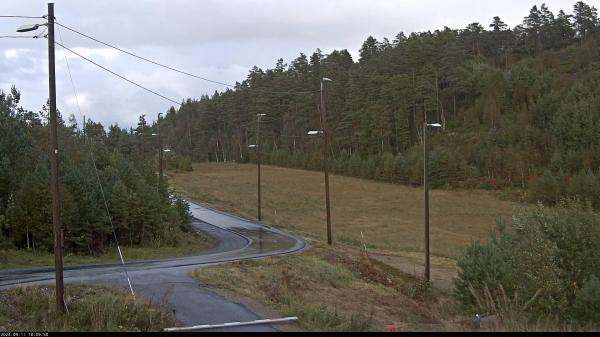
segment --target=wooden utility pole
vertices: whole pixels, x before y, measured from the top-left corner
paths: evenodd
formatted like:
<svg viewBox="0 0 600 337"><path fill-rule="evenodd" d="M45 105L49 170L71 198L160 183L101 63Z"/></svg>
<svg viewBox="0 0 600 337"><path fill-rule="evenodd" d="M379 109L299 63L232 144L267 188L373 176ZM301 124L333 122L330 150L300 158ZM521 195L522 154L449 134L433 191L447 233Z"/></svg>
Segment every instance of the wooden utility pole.
<svg viewBox="0 0 600 337"><path fill-rule="evenodd" d="M49 78L49 98L50 110L49 114L50 130L50 147L51 181L52 203L52 215L55 263L56 295L56 303L59 313L65 313L64 299L63 270L62 252L63 242L60 220L60 196L59 192L58 159L57 122L56 99L55 64L54 16L54 3L48 3L47 26L48 32L47 36L48 40Z"/></svg>
<svg viewBox="0 0 600 337"><path fill-rule="evenodd" d="M159 181L158 190L161 195L164 191L163 180L163 154L162 141L160 129L160 123L161 117L163 113L158 113L157 122L157 132L159 156Z"/></svg>
<svg viewBox="0 0 600 337"><path fill-rule="evenodd" d="M261 164L260 160L261 156L260 139L260 120L262 116L265 116L265 114L257 114L257 135L256 144L257 162L258 174L257 178L258 192L258 221L262 221L261 216Z"/></svg>
<svg viewBox="0 0 600 337"><path fill-rule="evenodd" d="M424 100L423 107L424 111L423 134L424 158L423 174L424 196L424 240L425 262L425 278L428 282L430 279L430 265L429 242L429 197L428 174L428 154L427 131L428 126L426 105Z"/></svg>
<svg viewBox="0 0 600 337"><path fill-rule="evenodd" d="M324 88L323 79L321 79L320 95L321 101L321 111L324 142L323 140L324 148L323 146L324 166L325 181L326 203L327 231L327 241L329 245L332 245L331 218L330 211L330 204L329 181L329 162L328 158L329 142L329 131L327 125L327 121L326 108L324 100Z"/></svg>

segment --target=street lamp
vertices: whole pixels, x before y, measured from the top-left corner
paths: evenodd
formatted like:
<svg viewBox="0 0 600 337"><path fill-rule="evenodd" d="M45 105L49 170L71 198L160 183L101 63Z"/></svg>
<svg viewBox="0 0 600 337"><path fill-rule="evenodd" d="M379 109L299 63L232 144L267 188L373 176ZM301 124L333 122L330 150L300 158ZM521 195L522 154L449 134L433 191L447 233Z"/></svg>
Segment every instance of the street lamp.
<svg viewBox="0 0 600 337"><path fill-rule="evenodd" d="M328 158L329 140L329 132L327 126L327 121L326 108L324 96L324 82L333 82L333 80L324 76L320 81L320 105L321 115L322 131L309 131L308 134L311 135L323 134L323 152L324 164L325 186L326 211L327 221L327 241L329 245L332 245L331 221L330 204L329 181L329 162Z"/></svg>
<svg viewBox="0 0 600 337"><path fill-rule="evenodd" d="M17 32L22 33L36 30L42 26L46 26L48 30L47 38L48 42L49 88L49 100L50 146L51 182L52 206L53 242L55 261L55 273L56 285L55 289L56 297L56 304L59 312L65 313L62 252L63 246L60 222L60 197L59 192L58 159L57 124L56 99L55 62L54 17L54 3L48 3L47 23L22 25L17 28Z"/></svg>
<svg viewBox="0 0 600 337"><path fill-rule="evenodd" d="M16 31L20 33L33 31L37 30L40 26L48 26L47 22L46 24L28 24L19 26Z"/></svg>
<svg viewBox="0 0 600 337"><path fill-rule="evenodd" d="M261 221L260 214L260 209L261 211L260 204L260 166L259 164L258 184L258 197L259 195L258 204L258 220ZM262 227L258 226L259 246L259 252L261 252L261 254L263 250L262 233ZM256 149L257 153L257 157L258 159L258 154L259 146L256 144L252 144L247 146L249 147L247 148L252 148Z"/></svg>
<svg viewBox="0 0 600 337"><path fill-rule="evenodd" d="M159 180L158 191L162 194L164 190L163 181L163 156L162 141L160 131L160 125L161 117L164 113L158 113L157 118L157 138L159 150Z"/></svg>
<svg viewBox="0 0 600 337"><path fill-rule="evenodd" d="M261 118L267 115L263 113L259 113L255 116L257 116L257 137L255 145L248 146L256 149L257 161L258 174L257 179L258 191L258 221L262 221L261 214L261 174L260 153L261 155L260 148L260 124Z"/></svg>
<svg viewBox="0 0 600 337"><path fill-rule="evenodd" d="M437 128L442 128L442 125L439 123L435 123L431 124L427 123L427 114L424 106L423 140L424 152L424 179L423 177L424 187L424 239L425 261L425 277L428 282L430 281L430 260L429 237L429 195L428 172L428 152L427 131L428 127Z"/></svg>

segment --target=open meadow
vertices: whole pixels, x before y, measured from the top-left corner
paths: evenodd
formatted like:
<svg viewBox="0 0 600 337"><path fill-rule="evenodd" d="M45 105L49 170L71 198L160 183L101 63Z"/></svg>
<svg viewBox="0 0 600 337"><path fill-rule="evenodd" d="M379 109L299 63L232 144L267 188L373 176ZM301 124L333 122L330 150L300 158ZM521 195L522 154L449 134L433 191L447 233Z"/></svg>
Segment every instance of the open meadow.
<svg viewBox="0 0 600 337"><path fill-rule="evenodd" d="M334 244L339 242L357 247L363 247L362 233L367 248L378 252L402 255L419 259L423 248L423 190L419 188L383 183L348 177L331 175L330 179L331 187L332 226ZM486 241L499 216L509 218L517 204L501 200L490 191L458 191L434 190L430 193L430 233L432 254L438 257L455 259L472 240ZM262 212L263 222L287 229L313 240L326 241L326 221L324 197L324 180L322 172L292 169L269 166L262 166ZM257 165L243 164L201 163L193 165L194 171L185 173L170 173L169 182L176 192L219 209L253 219L257 217Z"/></svg>

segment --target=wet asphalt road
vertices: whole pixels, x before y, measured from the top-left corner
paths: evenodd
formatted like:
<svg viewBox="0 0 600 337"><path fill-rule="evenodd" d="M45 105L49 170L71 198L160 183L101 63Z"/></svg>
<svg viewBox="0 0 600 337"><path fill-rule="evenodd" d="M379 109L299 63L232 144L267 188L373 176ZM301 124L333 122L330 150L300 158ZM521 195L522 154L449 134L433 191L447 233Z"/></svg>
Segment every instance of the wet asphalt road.
<svg viewBox="0 0 600 337"><path fill-rule="evenodd" d="M129 276L136 296L142 296L156 303L166 303L175 313L177 319L185 326L243 321L275 317L259 317L243 306L229 301L223 297L206 289L199 282L188 275L195 268L224 262L296 253L307 248L307 242L272 227L258 224L190 202L190 208L193 218L192 224L195 230L203 232L211 237L216 244L212 249L197 255L176 258L127 262L124 267L120 264L85 265L67 266L64 270L64 283L93 283L128 288L125 270ZM0 271L0 289L38 284L54 283L54 268L31 268ZM276 331L274 327L267 325L256 325L219 329L223 331Z"/></svg>

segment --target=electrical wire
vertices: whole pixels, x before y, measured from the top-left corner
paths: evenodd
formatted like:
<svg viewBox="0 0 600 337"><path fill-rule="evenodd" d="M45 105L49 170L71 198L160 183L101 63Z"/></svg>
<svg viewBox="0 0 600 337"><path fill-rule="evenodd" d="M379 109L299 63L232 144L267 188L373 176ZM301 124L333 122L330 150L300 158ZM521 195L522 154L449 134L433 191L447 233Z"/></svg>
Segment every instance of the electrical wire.
<svg viewBox="0 0 600 337"><path fill-rule="evenodd" d="M42 16L27 16L9 15L0 15L0 18L22 18L39 19L44 19L44 17Z"/></svg>
<svg viewBox="0 0 600 337"><path fill-rule="evenodd" d="M55 45L56 44L85 60L110 73L132 84L153 94L173 103L177 105L181 105L182 104L170 98L137 83L111 70L78 53L67 47L66 47L60 43L55 41Z"/></svg>
<svg viewBox="0 0 600 337"><path fill-rule="evenodd" d="M106 46L114 49L131 56L164 68L173 71L192 77L203 80L209 82L226 86L230 88L235 88L235 85L230 84L210 79L197 75L169 66L163 64L158 62L125 50L114 45L100 40L89 35L78 31L72 28L55 21L55 24L60 26L72 32L89 39ZM282 95L291 94L309 94L319 92L319 90L315 90L311 91L287 91L283 92L277 91L270 91L266 94Z"/></svg>
<svg viewBox="0 0 600 337"><path fill-rule="evenodd" d="M111 227L122 265L124 268L124 272L128 282L133 297L135 300L135 294L127 271L125 268L125 263L116 233L111 214L109 209L108 204L98 171L95 158L91 147L91 143L87 141L87 137L83 140L88 147L89 154L92 161L98 184L99 185L104 204ZM80 106L78 96L78 92L73 79L69 64L68 59L64 50L63 49L63 53L67 67L71 84L72 86L75 98L77 109L81 118L83 115ZM61 32L58 28L59 37L62 43L63 42Z"/></svg>
<svg viewBox="0 0 600 337"><path fill-rule="evenodd" d="M4 36L0 36L0 38L38 38L38 36L37 35L29 36L11 36L8 35Z"/></svg>
<svg viewBox="0 0 600 337"><path fill-rule="evenodd" d="M225 83L213 80L197 75L186 72L157 62L130 52L118 47L102 41L64 25L58 22L54 23L58 25L77 34L109 47L134 57L153 64L176 72L192 77L203 80L209 82L222 85L233 88L236 86L234 85Z"/></svg>

